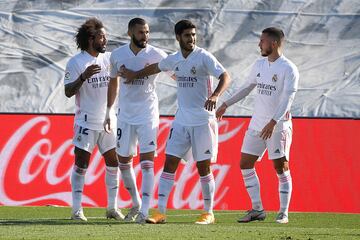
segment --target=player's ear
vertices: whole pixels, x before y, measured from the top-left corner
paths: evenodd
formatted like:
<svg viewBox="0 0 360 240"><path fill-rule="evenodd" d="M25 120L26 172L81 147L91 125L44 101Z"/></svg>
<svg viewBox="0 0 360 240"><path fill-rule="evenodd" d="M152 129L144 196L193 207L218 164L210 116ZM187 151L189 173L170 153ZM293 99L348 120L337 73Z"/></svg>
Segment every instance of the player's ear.
<svg viewBox="0 0 360 240"><path fill-rule="evenodd" d="M176 40L179 41L180 41L180 35L176 34Z"/></svg>

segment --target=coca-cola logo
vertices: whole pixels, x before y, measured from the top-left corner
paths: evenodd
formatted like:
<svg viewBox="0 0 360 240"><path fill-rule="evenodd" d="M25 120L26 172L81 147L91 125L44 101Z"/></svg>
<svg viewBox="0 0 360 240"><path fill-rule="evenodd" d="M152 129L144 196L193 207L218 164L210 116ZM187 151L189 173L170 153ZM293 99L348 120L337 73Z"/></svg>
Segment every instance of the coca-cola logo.
<svg viewBox="0 0 360 240"><path fill-rule="evenodd" d="M71 205L71 198L70 177L73 163L72 126L72 117L68 115L67 124L62 123L62 128L68 129L65 135L55 122L57 116L19 116L21 123L9 134L7 139L3 139L0 155L0 205L23 205L54 204ZM188 207L192 209L196 209L202 206L201 187L196 167L192 161L179 167L172 194L170 198L169 207L178 208ZM104 185L98 183L103 181L104 164L100 153L96 149L93 153L86 175L85 182L86 187L102 187L103 195L84 192L83 203L92 206L102 206L101 200L106 196ZM229 190L229 186L223 185L230 168L230 164L219 163L212 165L216 184L215 205L222 201ZM159 158L163 157L168 133L172 122L172 118L161 118L159 130L158 150ZM228 121L224 120L219 123L220 135L219 133L219 142L226 142L237 134L243 126L243 124L231 128ZM154 192L157 192L158 183L162 170L162 166L155 163L155 181ZM131 206L131 200L123 198L121 192L126 190L121 189L118 198L119 207L127 207ZM141 175L140 165L135 163L134 168L137 176ZM154 194L151 203L152 207L157 206L157 194ZM56 133L62 132L62 138Z"/></svg>

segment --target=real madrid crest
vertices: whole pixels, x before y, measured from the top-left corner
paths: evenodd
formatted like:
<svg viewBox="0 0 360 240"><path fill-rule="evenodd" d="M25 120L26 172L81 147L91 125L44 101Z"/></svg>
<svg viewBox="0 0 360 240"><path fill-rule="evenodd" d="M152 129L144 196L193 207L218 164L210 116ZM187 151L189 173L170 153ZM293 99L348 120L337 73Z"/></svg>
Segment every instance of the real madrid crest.
<svg viewBox="0 0 360 240"><path fill-rule="evenodd" d="M66 72L65 75L65 79L68 80L70 79L70 72Z"/></svg>
<svg viewBox="0 0 360 240"><path fill-rule="evenodd" d="M272 78L272 81L275 82L278 80L277 74L274 74Z"/></svg>
<svg viewBox="0 0 360 240"><path fill-rule="evenodd" d="M193 66L190 71L194 76L196 74L196 70L195 66Z"/></svg>

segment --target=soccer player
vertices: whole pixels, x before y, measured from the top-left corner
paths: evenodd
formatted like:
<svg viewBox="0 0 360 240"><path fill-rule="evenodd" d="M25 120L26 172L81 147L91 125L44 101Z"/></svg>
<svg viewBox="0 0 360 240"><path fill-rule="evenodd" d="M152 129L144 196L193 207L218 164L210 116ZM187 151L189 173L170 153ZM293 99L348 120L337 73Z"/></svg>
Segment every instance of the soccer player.
<svg viewBox="0 0 360 240"><path fill-rule="evenodd" d="M174 182L175 173L180 161L191 148L200 177L204 202L204 212L195 223L198 224L211 224L215 222L213 211L215 184L214 178L210 167L211 161L216 161L218 142L218 132L215 114L216 103L219 97L229 85L230 77L224 68L211 53L201 48L196 46L196 27L190 20L181 20L175 24L175 34L180 46L180 51L173 53L158 63L153 64L138 72L133 72L123 68L121 73L131 79L147 76L163 71L173 71L176 78L177 84L177 93L178 109L167 141L165 165L160 178L158 194L158 210L152 216L147 219L147 223L164 223L166 220L166 208L169 195ZM213 82L212 75L220 80L215 90L212 87Z"/></svg>
<svg viewBox="0 0 360 240"><path fill-rule="evenodd" d="M276 223L288 223L288 211L292 189L292 181L289 169L289 154L292 137L292 126L290 108L298 88L299 74L297 67L281 53L284 43L284 34L282 30L278 28L271 27L263 30L260 39L259 45L263 58L256 61L246 81L236 94L222 104L216 112L217 118L221 119L227 108L245 97L256 87L255 104L254 111L242 145L240 166L244 182L252 203L252 209L243 217L238 220L239 223L248 222L256 220L265 220L266 214L262 205L260 194L260 185L258 177L255 170L255 162L261 159L266 149L267 149L269 157L273 162L278 177L279 183L280 210L276 218Z"/></svg>
<svg viewBox="0 0 360 240"><path fill-rule="evenodd" d="M157 75L139 78L129 83L125 78L120 78L119 103L117 127L117 146L116 151L118 155L121 174L124 184L131 196L132 200L132 207L129 212L125 217L125 221L135 221L138 223L144 223L148 215L154 184L154 158L156 153L157 143L157 137L159 122L158 97L155 91L155 82ZM118 80L117 75L122 66L136 71L161 60L167 56L165 52L148 44L149 36L149 27L146 21L141 18L134 18L129 21L128 26L128 34L131 39L130 43L116 49L112 52L110 60L111 64L111 78L108 91L108 99L107 106L109 115L118 92ZM138 142L140 151L140 162L142 173L142 200L140 198L136 184L136 180L133 167L133 158L137 153L137 148ZM104 124L105 130L111 121L107 114Z"/></svg>
<svg viewBox="0 0 360 240"><path fill-rule="evenodd" d="M109 79L110 52L105 52L107 42L105 29L101 21L95 18L90 18L79 28L75 37L76 43L81 52L71 58L67 64L64 81L65 87L65 95L69 98L75 95L75 103L76 107L74 123L74 134L73 143L75 146L75 163L71 175L72 197L73 202L71 219L76 220L88 221L84 215L81 203L86 171L88 167L91 154L96 144L103 156L106 164L105 179L107 191L108 204L106 213L106 217L120 220L124 218L117 206L117 201L119 178L118 162L115 150L116 139L113 127L107 134L103 128L103 122L106 112L106 98Z"/></svg>

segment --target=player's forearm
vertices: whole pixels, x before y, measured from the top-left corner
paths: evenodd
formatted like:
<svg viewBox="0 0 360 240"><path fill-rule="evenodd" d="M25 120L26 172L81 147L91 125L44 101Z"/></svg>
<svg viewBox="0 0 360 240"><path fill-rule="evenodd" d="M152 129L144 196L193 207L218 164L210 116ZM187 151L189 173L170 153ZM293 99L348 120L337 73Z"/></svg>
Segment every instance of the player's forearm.
<svg viewBox="0 0 360 240"><path fill-rule="evenodd" d="M108 86L107 101L107 107L110 108L112 107L116 98L118 90L118 79L117 77L115 78L111 78Z"/></svg>
<svg viewBox="0 0 360 240"><path fill-rule="evenodd" d="M256 84L246 84L239 89L237 93L232 96L232 97L225 101L225 103L228 107L234 104L244 98L255 88Z"/></svg>
<svg viewBox="0 0 360 240"><path fill-rule="evenodd" d="M78 78L78 79L71 83L66 84L65 87L65 93L66 97L70 98L71 97L77 93L86 79L82 77L82 73Z"/></svg>
<svg viewBox="0 0 360 240"><path fill-rule="evenodd" d="M284 91L280 99L280 102L276 111L272 119L276 121L277 122L282 119L283 119L285 114L289 111L290 111L291 106L295 97L295 95L296 91L286 91L285 93Z"/></svg>
<svg viewBox="0 0 360 240"><path fill-rule="evenodd" d="M153 63L155 64L152 64L144 68L143 69L136 72L135 73L135 77L136 79L143 78L147 76L153 75L158 73L162 71L158 68L158 63Z"/></svg>
<svg viewBox="0 0 360 240"><path fill-rule="evenodd" d="M219 82L217 86L212 95L216 96L218 97L222 95L223 93L228 87L231 81L229 74L226 72L225 72L221 74L219 78Z"/></svg>

